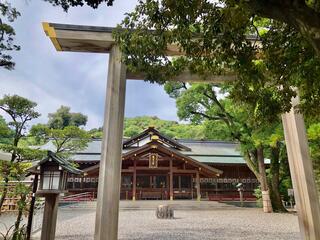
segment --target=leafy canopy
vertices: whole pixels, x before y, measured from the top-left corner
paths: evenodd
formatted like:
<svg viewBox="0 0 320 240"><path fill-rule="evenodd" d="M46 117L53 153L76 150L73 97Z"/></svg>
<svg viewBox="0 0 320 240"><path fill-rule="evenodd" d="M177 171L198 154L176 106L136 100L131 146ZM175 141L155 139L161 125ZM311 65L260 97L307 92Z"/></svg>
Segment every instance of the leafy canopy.
<svg viewBox="0 0 320 240"><path fill-rule="evenodd" d="M11 70L14 68L15 64L13 61L12 56L7 52L13 51L17 51L21 48L13 43L15 34L14 28L13 28L12 24L17 17L21 15L20 14L16 9L12 7L10 3L3 1L1 2L0 3L0 67L2 67L6 69Z"/></svg>
<svg viewBox="0 0 320 240"><path fill-rule="evenodd" d="M87 5L93 8L97 8L99 5L104 3L108 6L112 6L114 0L43 0L50 3L54 5L55 6L60 6L66 11L71 7L82 6Z"/></svg>
<svg viewBox="0 0 320 240"><path fill-rule="evenodd" d="M79 127L81 126L85 126L87 122L87 116L86 116L81 113L76 113L70 112L70 107L62 106L54 113L52 113L48 114L49 121L48 122L48 126L49 128L58 129L63 129L64 127L71 126L75 126Z"/></svg>
<svg viewBox="0 0 320 240"><path fill-rule="evenodd" d="M39 124L33 125L30 131L30 136L34 138L36 144L43 144L52 143L54 147L54 151L60 155L67 158L76 151L84 149L87 145L90 140L90 136L85 130L79 127L86 125L87 117L81 113L76 113L70 112L70 107L62 106L54 113L47 114L49 118L47 124Z"/></svg>
<svg viewBox="0 0 320 240"><path fill-rule="evenodd" d="M13 146L17 147L19 141L25 132L27 125L27 123L33 119L37 118L41 115L34 109L37 105L36 103L29 100L23 97L16 95L5 95L0 101L0 110L4 111L12 119L8 124L13 131L14 131L14 135Z"/></svg>
<svg viewBox="0 0 320 240"><path fill-rule="evenodd" d="M262 19L253 15L250 11L242 9L233 1L228 1L224 4L205 0L183 1L161 1L149 0L144 2L140 1L134 12L128 14L126 18L114 33L115 38L124 54L123 60L131 71L145 73L146 80L162 84L185 71L201 75L205 80L208 75L233 74L238 76L230 95L235 100L256 106L255 113L256 119L266 116L272 117L287 111L291 108L290 99L297 94L291 87L299 87L302 101L301 108L305 113L314 114L320 113L317 107L320 101L320 84L318 80L320 61L310 43L294 28L288 25L268 19ZM167 57L167 46L176 45L183 56Z"/></svg>
<svg viewBox="0 0 320 240"><path fill-rule="evenodd" d="M124 137L132 137L142 132L149 127L152 126L168 137L180 139L200 139L223 140L231 140L228 130L223 123L217 122L214 126L206 127L204 125L200 125L185 123L179 123L175 121L162 120L155 116L138 116L140 117L129 118L125 118L124 125ZM103 133L101 128L97 129L91 129L89 132L89 136L97 138L101 138Z"/></svg>

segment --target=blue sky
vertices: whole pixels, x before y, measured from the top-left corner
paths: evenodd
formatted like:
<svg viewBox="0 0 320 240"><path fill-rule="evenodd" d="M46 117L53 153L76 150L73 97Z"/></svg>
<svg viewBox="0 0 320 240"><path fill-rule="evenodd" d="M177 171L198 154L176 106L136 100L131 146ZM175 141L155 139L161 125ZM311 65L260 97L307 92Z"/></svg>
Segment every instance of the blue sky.
<svg viewBox="0 0 320 240"><path fill-rule="evenodd" d="M41 22L47 22L92 25L113 27L123 19L126 12L130 12L135 6L136 1L115 1L114 7L101 7L97 10L84 7L70 9L67 14L60 9L40 0L10 0L13 6L17 7L22 15L14 24L16 31L16 43L22 47L21 51L13 54L16 65L15 71L0 70L0 98L5 94L17 94L30 99L38 103L38 110L42 115L39 119L33 122L46 122L48 113L53 112L62 105L70 106L72 111L85 113L88 117L87 129L102 126L103 118L104 104L108 65L108 54L100 54L56 52L50 41L45 35L42 29ZM172 120L177 120L175 101L169 98L161 86L140 81L131 81L127 82L126 99L126 116L131 117L145 115L157 116L163 119Z"/></svg>

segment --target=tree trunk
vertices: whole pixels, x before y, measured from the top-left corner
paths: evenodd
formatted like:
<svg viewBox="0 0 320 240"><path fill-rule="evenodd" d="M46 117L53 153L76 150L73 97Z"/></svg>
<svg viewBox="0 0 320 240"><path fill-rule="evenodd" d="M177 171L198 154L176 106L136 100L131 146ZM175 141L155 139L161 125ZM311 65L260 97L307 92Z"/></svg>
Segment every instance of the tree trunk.
<svg viewBox="0 0 320 240"><path fill-rule="evenodd" d="M280 149L279 142L276 147L272 147L271 150L271 154L270 173L269 182L270 196L273 209L276 212L287 212L286 208L283 205L281 197L279 190L280 180L280 172L279 174L280 168L280 158L279 160L280 153Z"/></svg>
<svg viewBox="0 0 320 240"><path fill-rule="evenodd" d="M262 193L263 209L264 212L266 213L270 213L272 212L272 208L269 191L266 174L264 159L263 147L261 146L260 145L257 149L257 157L259 170L260 176L260 180L259 178Z"/></svg>
<svg viewBox="0 0 320 240"><path fill-rule="evenodd" d="M0 216L1 214L1 210L3 206L5 199L7 195L8 189L8 184L9 180L7 176L9 175L5 174L3 175L5 175L4 178L4 183L3 190L0 201Z"/></svg>
<svg viewBox="0 0 320 240"><path fill-rule="evenodd" d="M20 224L22 219L22 215L25 208L26 196L27 196L26 194L22 194L20 200L18 202L18 213L17 218L15 223L14 232L12 239L13 240L19 240L21 236L19 235L21 234L20 229Z"/></svg>
<svg viewBox="0 0 320 240"><path fill-rule="evenodd" d="M258 0L250 0L245 2L246 7L251 10L252 13L264 17L274 19L279 21L284 22L292 26L304 36L309 42L315 51L315 52L320 57L320 13L316 10L306 4L306 1L296 1L286 0L288 1L268 0L264 1Z"/></svg>

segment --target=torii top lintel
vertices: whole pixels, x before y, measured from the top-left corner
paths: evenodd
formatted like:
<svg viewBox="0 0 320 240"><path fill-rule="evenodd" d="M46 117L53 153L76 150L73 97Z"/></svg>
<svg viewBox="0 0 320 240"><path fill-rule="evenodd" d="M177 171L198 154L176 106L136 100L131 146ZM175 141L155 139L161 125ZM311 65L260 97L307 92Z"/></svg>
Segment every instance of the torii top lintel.
<svg viewBox="0 0 320 240"><path fill-rule="evenodd" d="M62 24L42 22L44 31L48 37L49 37L57 51L81 52L100 53L109 53L115 42L114 38L112 36L112 32L114 28L108 27L78 25ZM222 75L213 75L205 77L205 78L189 72L184 72L174 79L175 81L190 82L215 82L215 83L227 81L232 81L236 78L234 74ZM167 50L168 56L178 56L183 54L177 45L168 45ZM127 79L144 79L143 73L139 74L127 72Z"/></svg>

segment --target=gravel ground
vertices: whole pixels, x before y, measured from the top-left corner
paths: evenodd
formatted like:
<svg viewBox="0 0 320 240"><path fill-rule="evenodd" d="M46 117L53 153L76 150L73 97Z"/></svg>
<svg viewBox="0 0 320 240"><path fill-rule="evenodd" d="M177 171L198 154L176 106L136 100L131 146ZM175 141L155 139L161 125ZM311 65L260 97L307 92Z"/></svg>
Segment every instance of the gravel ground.
<svg viewBox="0 0 320 240"><path fill-rule="evenodd" d="M207 239L214 240L228 240L232 239L239 240L296 240L301 239L300 237L297 216L293 214L266 214L262 213L261 209L248 209L206 210L175 210L175 219L169 220L160 220L155 217L155 211L149 210L121 210L119 222L119 239L124 240L149 240L153 239L158 240L170 240L168 239L183 240ZM93 210L83 210L77 209L71 210L64 209L59 211L57 227L56 239L84 240L93 239L95 212ZM36 233L35 240L39 237L40 233Z"/></svg>

